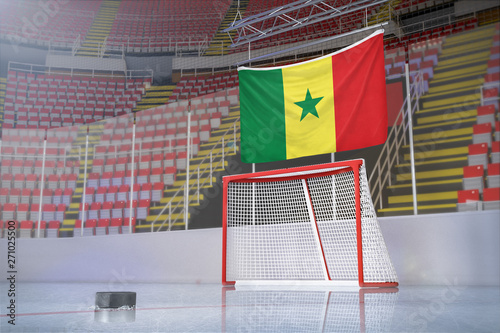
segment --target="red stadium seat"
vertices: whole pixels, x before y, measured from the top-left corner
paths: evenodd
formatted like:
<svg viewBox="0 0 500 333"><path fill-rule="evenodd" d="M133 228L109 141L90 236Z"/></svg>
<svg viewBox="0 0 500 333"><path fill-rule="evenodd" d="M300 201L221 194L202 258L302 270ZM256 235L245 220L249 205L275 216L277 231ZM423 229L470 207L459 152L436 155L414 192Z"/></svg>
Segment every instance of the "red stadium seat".
<svg viewBox="0 0 500 333"><path fill-rule="evenodd" d="M493 209L497 210L500 209L500 187L495 187L497 188L486 188L484 189L483 198L483 209L488 210Z"/></svg>
<svg viewBox="0 0 500 333"><path fill-rule="evenodd" d="M484 184L484 167L481 165L476 165L470 166L463 167L463 176L464 174L463 183L463 190L478 190L480 194L483 192Z"/></svg>
<svg viewBox="0 0 500 333"><path fill-rule="evenodd" d="M479 195L479 191L476 189L472 189L474 190L459 190L457 194L458 196L457 210L460 211L475 211L479 209L480 199Z"/></svg>
<svg viewBox="0 0 500 333"><path fill-rule="evenodd" d="M479 143L475 144L470 144L468 147L468 164L469 166L478 165L482 165L486 170L488 163L488 154L489 152L487 143Z"/></svg>

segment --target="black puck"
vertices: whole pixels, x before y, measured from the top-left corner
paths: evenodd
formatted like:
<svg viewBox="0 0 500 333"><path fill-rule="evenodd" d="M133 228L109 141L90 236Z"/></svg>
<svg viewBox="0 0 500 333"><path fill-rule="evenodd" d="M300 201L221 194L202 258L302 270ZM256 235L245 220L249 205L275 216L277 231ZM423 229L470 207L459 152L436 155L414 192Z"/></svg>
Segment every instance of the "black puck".
<svg viewBox="0 0 500 333"><path fill-rule="evenodd" d="M97 292L96 295L95 304L97 308L102 309L126 307L131 308L136 306L136 292Z"/></svg>

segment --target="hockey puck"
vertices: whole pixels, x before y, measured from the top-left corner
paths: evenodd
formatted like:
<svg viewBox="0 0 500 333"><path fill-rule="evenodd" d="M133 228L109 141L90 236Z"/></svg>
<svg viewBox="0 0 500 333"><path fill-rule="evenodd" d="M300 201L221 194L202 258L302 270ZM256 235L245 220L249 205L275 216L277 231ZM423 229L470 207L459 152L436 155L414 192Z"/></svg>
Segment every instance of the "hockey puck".
<svg viewBox="0 0 500 333"><path fill-rule="evenodd" d="M136 304L136 292L96 292L95 304L98 309L107 309L112 308L114 309L124 307L135 308Z"/></svg>

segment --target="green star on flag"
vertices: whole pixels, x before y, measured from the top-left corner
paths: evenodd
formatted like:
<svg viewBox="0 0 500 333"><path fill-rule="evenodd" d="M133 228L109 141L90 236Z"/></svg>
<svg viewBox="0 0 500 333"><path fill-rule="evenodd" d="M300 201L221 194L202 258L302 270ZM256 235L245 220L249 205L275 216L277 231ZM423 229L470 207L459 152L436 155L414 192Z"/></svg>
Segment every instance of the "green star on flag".
<svg viewBox="0 0 500 333"><path fill-rule="evenodd" d="M318 118L319 118L316 108L316 105L324 98L322 97L312 99L309 89L307 89L307 91L306 96L304 101L296 102L294 103L303 109L300 121L301 121L310 113Z"/></svg>

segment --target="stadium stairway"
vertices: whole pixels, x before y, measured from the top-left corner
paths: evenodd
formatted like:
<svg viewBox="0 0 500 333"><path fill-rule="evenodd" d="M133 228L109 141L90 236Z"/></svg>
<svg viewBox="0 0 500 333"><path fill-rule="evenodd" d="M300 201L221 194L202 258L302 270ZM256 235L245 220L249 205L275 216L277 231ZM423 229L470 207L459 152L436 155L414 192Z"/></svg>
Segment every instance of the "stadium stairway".
<svg viewBox="0 0 500 333"><path fill-rule="evenodd" d="M167 104L172 93L176 86L174 85L165 85L163 86L152 86L146 89L145 95L143 95L142 99L137 104L133 111L134 112L140 111L166 104Z"/></svg>
<svg viewBox="0 0 500 333"><path fill-rule="evenodd" d="M500 19L500 9L497 5L497 7L489 9L490 10L482 11L477 13L479 24L481 26L485 26L493 23L497 23Z"/></svg>
<svg viewBox="0 0 500 333"><path fill-rule="evenodd" d="M203 208L208 205L208 199L206 193L222 182L220 177L226 173L226 168L228 165L228 160L236 155L238 151L238 147L231 146L236 136L236 142L239 142L239 105L231 107L228 117L222 118L220 127L211 131L209 142L200 145L200 149L197 155L190 159L190 180L189 182L192 187L189 192L190 200L188 217L191 218L194 212L203 214ZM149 215L145 222L136 226L136 232L150 232L152 223L154 222L154 231L164 231L169 230L169 218L171 222L171 226L170 230L181 230L185 228L183 207L184 209L184 192L182 188L186 180L186 172L178 172L174 186L165 190L164 195L159 204L150 208ZM198 182L197 170L208 170L210 165L214 166L211 180L209 175L200 174L199 184ZM226 148L224 152L224 165L222 165L222 139L223 135L226 143ZM162 210L171 201L171 210L169 215L169 207L162 214ZM198 198L198 183L200 187L199 196ZM236 133L230 130L235 127ZM212 164L210 162L210 154L212 157ZM158 217L157 222L153 221Z"/></svg>
<svg viewBox="0 0 500 333"><path fill-rule="evenodd" d="M80 127L78 134L68 155L68 159L80 160L80 163L76 187L72 197L70 205L66 208L65 217L60 228L60 237L69 237L73 236L73 232L76 221L79 217L80 207L82 200L85 172L90 173L92 169L93 160L94 146L100 142L100 135L102 132L103 124L98 122L99 123L89 124L89 140L87 164L87 169L85 169L85 155L80 155L81 151L85 151L87 130L85 126Z"/></svg>
<svg viewBox="0 0 500 333"><path fill-rule="evenodd" d="M375 14L370 17L368 21L368 25L373 25L388 21L390 20L390 16L392 11L401 3L401 0L392 0L388 2L379 7L379 9Z"/></svg>
<svg viewBox="0 0 500 333"><path fill-rule="evenodd" d="M212 155L213 174L211 186L209 176L200 177L200 183L207 183L201 187L200 196L197 195L197 186L190 190L191 201L189 209L198 209L205 199L205 191L211 188L225 171L227 160L236 154L237 149L227 148L231 145L234 138L234 134L226 134L225 141L231 143L226 145L226 150L224 155L225 161L223 166L221 162L222 158L221 141L222 136L234 125L239 116L239 106L232 106L227 117L222 118L219 128L212 130L208 142L200 145L198 154L189 160L191 173L190 180L191 185L198 184L197 169L203 170L210 168L210 152ZM92 171L94 146L100 143L100 138L104 127L103 122L89 123L89 144L87 162L87 169L81 161L76 187L71 200L71 204L67 208L64 220L60 229L60 237L69 237L73 236L75 224L80 214L84 183L85 170L89 175ZM169 218L176 221L169 230L185 229L184 216L182 212L184 200L184 192L179 191L185 183L186 171L177 171L175 184L165 189L162 200L150 208L149 215L145 221L137 220L136 232L151 232L151 223L158 215L166 204L173 198L172 203L173 208ZM68 156L69 159L79 159L84 162L85 156L79 154L84 150L86 142L86 127L82 126L74 142L73 147ZM168 219L168 214L162 214L155 224L155 230L168 231L168 225L161 227L161 221ZM155 104L149 103L145 109L165 104L161 101ZM236 122L236 140L239 141L239 122ZM158 91L159 87L152 87L152 91Z"/></svg>
<svg viewBox="0 0 500 333"><path fill-rule="evenodd" d="M229 8L221 22L217 31L214 37L211 41L209 46L205 52L205 55L224 55L228 54L227 46L231 45L231 39L226 32L222 32L235 20L238 12L238 2L240 5L239 12L243 15L245 11L248 4L249 0L233 0ZM235 36L235 32L231 32L233 39Z"/></svg>
<svg viewBox="0 0 500 333"><path fill-rule="evenodd" d="M462 189L463 167L467 165L468 145L472 143L472 126L476 123L477 109L481 102L480 87L483 83L495 30L494 26L487 26L447 37L437 64L434 70L434 76L429 85L429 91L421 98L420 107L414 116L414 125L413 129L415 157L418 214L427 213L452 212L456 211L457 191ZM385 189L386 207L377 211L380 216L413 214L413 204L409 146L403 146L399 156L404 156L404 162L395 166L392 172L393 184Z"/></svg>
<svg viewBox="0 0 500 333"><path fill-rule="evenodd" d="M92 26L91 26L85 39L76 54L78 56L88 56L97 57L99 48L108 36L111 30L120 5L121 1L103 0L98 13L94 19Z"/></svg>
<svg viewBox="0 0 500 333"><path fill-rule="evenodd" d="M76 188L72 197L71 203L67 208L64 221L63 222L60 229L60 237L69 237L73 235L73 230L77 219L79 219L79 213L81 209L80 204L82 200L85 170L88 174L92 172L93 159L94 151L94 147L100 143L100 139L104 128L104 122L89 123L89 127L88 137L89 141L87 161L87 168L85 169L84 163L80 163L80 168ZM81 161L85 161L85 155L80 155L81 151L85 151L86 141L86 127L81 125L77 137L73 143L73 147L68 156L71 159L78 159ZM147 107L139 107L138 110L145 109L164 104L165 103L158 103L154 104L147 104ZM143 96L144 99L147 96Z"/></svg>
<svg viewBox="0 0 500 333"><path fill-rule="evenodd" d="M7 78L0 77L0 131L3 125L4 115L4 105L6 92Z"/></svg>

